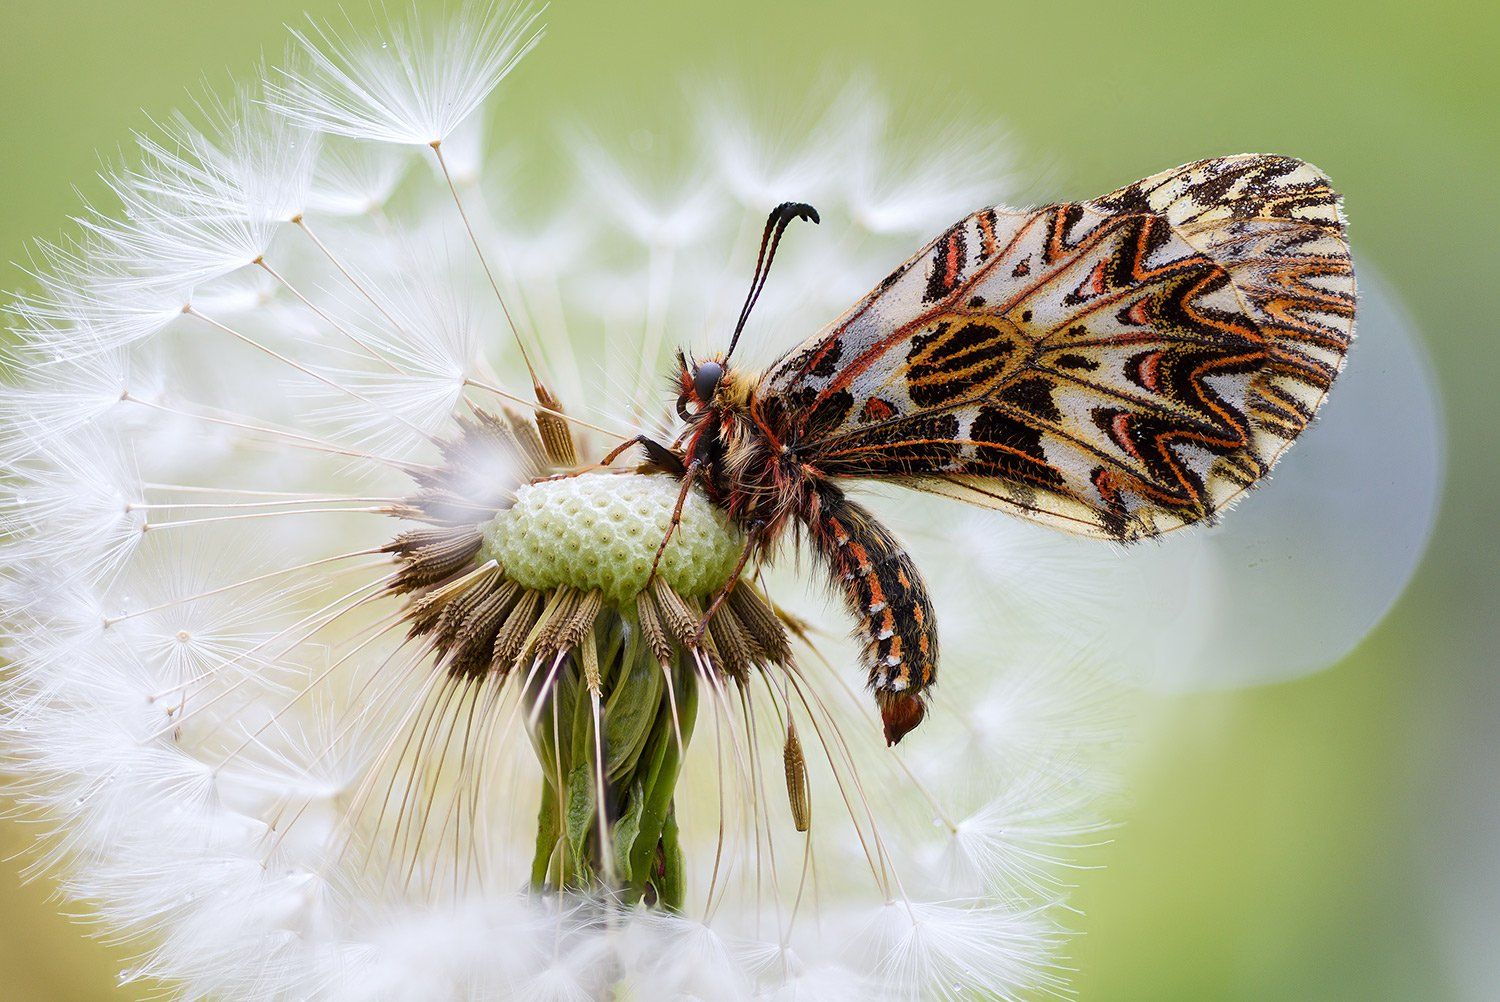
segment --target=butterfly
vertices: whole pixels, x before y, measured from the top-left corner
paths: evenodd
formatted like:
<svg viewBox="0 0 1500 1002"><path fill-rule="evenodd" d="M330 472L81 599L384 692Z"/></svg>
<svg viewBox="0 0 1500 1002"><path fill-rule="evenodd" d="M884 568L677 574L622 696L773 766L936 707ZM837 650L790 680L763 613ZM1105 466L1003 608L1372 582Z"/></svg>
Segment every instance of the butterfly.
<svg viewBox="0 0 1500 1002"><path fill-rule="evenodd" d="M1157 174L1097 198L1030 209L985 208L959 221L900 266L842 316L762 372L750 371L730 361L789 223L820 220L810 205L785 202L768 217L751 286L727 351L699 360L679 351L674 379L681 432L669 446L640 436L649 464L697 487L747 534L741 571L752 553L768 556L789 531L818 555L859 626L863 666L880 709L887 743L894 744L922 721L939 659L934 609L918 569L893 533L844 490L849 483L872 478L955 498L1077 534L1126 543L1213 520L1261 480L1311 421L1341 369L1353 334L1356 293L1340 197L1316 167L1286 156L1242 155L1200 161Z"/></svg>

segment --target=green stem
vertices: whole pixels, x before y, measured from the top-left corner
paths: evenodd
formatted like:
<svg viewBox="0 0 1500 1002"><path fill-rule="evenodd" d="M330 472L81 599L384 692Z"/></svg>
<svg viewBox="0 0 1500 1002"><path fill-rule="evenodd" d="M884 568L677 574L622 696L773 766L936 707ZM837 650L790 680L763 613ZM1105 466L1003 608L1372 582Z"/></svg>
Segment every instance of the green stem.
<svg viewBox="0 0 1500 1002"><path fill-rule="evenodd" d="M692 733L697 703L697 682L691 664L670 664L671 691L662 668L643 641L634 618L606 608L589 639L598 653L605 803L598 803L599 774L592 695L582 674L582 657L569 656L559 668L554 686L542 697L531 739L544 775L530 883L535 891L598 888L612 870L616 891L628 903L643 901L671 910L681 909L685 897L684 865L675 818L674 793L682 771L684 748ZM604 839L600 838L600 810L604 819ZM604 866L606 851L613 866Z"/></svg>

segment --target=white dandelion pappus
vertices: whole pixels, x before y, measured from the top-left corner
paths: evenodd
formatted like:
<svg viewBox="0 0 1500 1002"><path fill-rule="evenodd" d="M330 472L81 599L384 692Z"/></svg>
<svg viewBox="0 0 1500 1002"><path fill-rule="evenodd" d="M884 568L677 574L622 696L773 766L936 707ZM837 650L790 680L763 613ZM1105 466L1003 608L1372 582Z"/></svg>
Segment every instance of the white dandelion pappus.
<svg viewBox="0 0 1500 1002"><path fill-rule="evenodd" d="M23 344L73 357L129 344L156 333L181 315L191 296L188 285L171 286L159 281L144 284L132 270L107 261L107 252L96 239L79 233L64 243L38 242L31 250L28 272L35 280L36 289L17 296L8 308L22 326Z"/></svg>
<svg viewBox="0 0 1500 1002"><path fill-rule="evenodd" d="M469 4L453 19L428 22L416 17L389 23L379 37L347 38L329 25L314 22L311 32L292 30L306 65L284 73L269 86L271 104L289 120L311 129L361 140L412 145L440 143L476 111L484 100L539 41L543 31L538 22L542 12L528 5Z"/></svg>
<svg viewBox="0 0 1500 1002"><path fill-rule="evenodd" d="M91 255L102 264L114 263L138 276L140 282L173 287L195 284L235 272L265 256L280 225L303 212L317 151L316 138L264 109L248 91L227 102L206 100L201 112L214 139L180 116L162 127L163 137L137 136L140 166L118 170L104 178L122 208L118 216L93 212L81 222L96 243Z"/></svg>
<svg viewBox="0 0 1500 1002"><path fill-rule="evenodd" d="M382 210L395 192L412 161L409 151L397 146L379 145L346 140L341 137L329 137L324 140L324 148L317 162L308 200L308 208L317 214L342 217L372 216Z"/></svg>
<svg viewBox="0 0 1500 1002"><path fill-rule="evenodd" d="M368 44L320 26L297 35L303 65L263 81L265 100L239 95L203 129L175 120L110 180L129 217L88 213L79 238L39 251L34 292L16 302L15 380L0 397L6 494L0 512L6 645L3 734L18 804L53 834L38 862L141 955L127 978L159 980L184 997L307 998L861 997L1032 997L1061 992L1068 876L1100 832L1127 699L1087 645L1059 645L1042 598L998 616L975 598L949 540L926 537L934 593L960 624L945 639L948 674L933 706L946 725L927 746L884 749L876 714L848 671L856 656L802 576L785 564L745 583L710 658L682 654L703 575L727 577L737 541L694 494L651 594L641 590L676 491L640 474L593 474L540 483L562 454L587 464L633 433L671 433L657 388L676 338L715 344L733 324L768 191L793 176L817 193L834 245L788 244L757 320L764 330L812 331L942 224L1005 191L993 140L982 129L942 130L943 150L908 150L884 130L888 112L845 90L799 132L768 140L725 105L692 183L664 193L634 180L661 165L617 162L589 139L576 192L526 230L492 204L483 149L445 160L442 146L481 135L478 108L541 33L531 9L472 4L450 23L399 22ZM1055 560L1048 589L1086 591L1093 567ZM860 172L842 173L825 156L831 128ZM528 365L559 399L535 404ZM931 502L909 502L912 521L933 521ZM505 199L526 183L525 145ZM632 615L600 597L639 594Z"/></svg>

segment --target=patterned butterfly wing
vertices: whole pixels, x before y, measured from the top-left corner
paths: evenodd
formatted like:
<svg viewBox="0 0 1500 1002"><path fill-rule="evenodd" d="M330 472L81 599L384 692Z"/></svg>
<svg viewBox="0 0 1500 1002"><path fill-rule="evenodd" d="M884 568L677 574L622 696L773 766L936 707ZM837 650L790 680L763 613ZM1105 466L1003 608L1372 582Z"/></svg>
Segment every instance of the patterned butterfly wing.
<svg viewBox="0 0 1500 1002"><path fill-rule="evenodd" d="M1320 171L1291 157L1244 155L1194 163L1148 178L1100 198L1027 211L985 209L958 223L896 271L836 323L767 370L757 393L770 421L804 461L830 476L882 478L1012 512L1055 527L1118 540L1138 539L1211 518L1262 478L1312 418L1341 367L1354 329L1355 289L1339 198Z"/></svg>

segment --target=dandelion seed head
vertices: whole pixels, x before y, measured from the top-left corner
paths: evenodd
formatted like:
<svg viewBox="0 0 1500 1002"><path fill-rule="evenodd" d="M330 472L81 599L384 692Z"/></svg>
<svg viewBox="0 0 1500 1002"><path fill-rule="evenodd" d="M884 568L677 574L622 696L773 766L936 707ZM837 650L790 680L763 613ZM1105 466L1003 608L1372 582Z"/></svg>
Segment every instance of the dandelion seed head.
<svg viewBox="0 0 1500 1002"><path fill-rule="evenodd" d="M678 593L700 599L710 596L729 579L744 543L720 511L700 496L689 493L669 542L658 563L655 554L672 521L680 489L676 479L661 476L595 474L521 487L514 503L485 527L481 555L498 560L516 580L531 588L545 589L564 584L601 590L609 601L624 601L643 590L654 566L665 581Z"/></svg>

